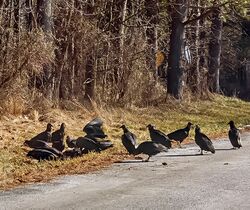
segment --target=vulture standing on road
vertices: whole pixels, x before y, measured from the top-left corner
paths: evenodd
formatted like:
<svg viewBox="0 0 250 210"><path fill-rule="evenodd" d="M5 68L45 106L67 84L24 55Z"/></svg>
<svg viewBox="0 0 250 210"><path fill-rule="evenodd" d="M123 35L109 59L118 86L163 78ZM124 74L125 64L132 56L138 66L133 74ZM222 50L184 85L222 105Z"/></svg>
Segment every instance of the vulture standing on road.
<svg viewBox="0 0 250 210"><path fill-rule="evenodd" d="M65 146L64 141L65 131L65 127L66 127L65 123L62 123L59 130L56 130L56 131L52 133L52 147L57 149L58 150L62 152L64 150Z"/></svg>
<svg viewBox="0 0 250 210"><path fill-rule="evenodd" d="M127 127L124 125L123 125L119 128L122 128L124 133L121 138L122 139L122 143L128 152L130 154L134 154L135 152L136 141L136 137L133 133L129 131Z"/></svg>
<svg viewBox="0 0 250 210"><path fill-rule="evenodd" d="M145 154L149 156L147 160L146 158L146 162L149 161L150 157L164 151L167 152L167 148L164 146L162 144L151 141L146 141L139 144L139 145L135 150L134 156L135 155L141 154Z"/></svg>
<svg viewBox="0 0 250 210"><path fill-rule="evenodd" d="M167 136L167 135L160 131L155 129L150 123L147 127L149 131L151 140L154 142L159 143L168 148L171 148L171 141Z"/></svg>
<svg viewBox="0 0 250 210"><path fill-rule="evenodd" d="M190 130L192 125L194 125L190 122L188 122L187 126L185 128L179 129L171 133L170 133L167 135L169 139L177 141L177 142L180 148L181 146L182 141L188 137L189 133Z"/></svg>
<svg viewBox="0 0 250 210"><path fill-rule="evenodd" d="M234 149L242 147L241 140L241 136L239 131L236 127L233 121L231 121L228 123L230 126L230 128L228 133L229 139Z"/></svg>
<svg viewBox="0 0 250 210"><path fill-rule="evenodd" d="M196 144L200 147L201 151L201 155L203 155L203 150L212 152L213 154L215 153L215 149L212 142L205 134L201 133L200 127L197 125L196 124L195 133L195 140Z"/></svg>
<svg viewBox="0 0 250 210"><path fill-rule="evenodd" d="M102 129L103 122L100 118L96 118L94 119L84 126L83 130L87 135L88 138L94 137L92 138L103 138L107 137L107 136Z"/></svg>
<svg viewBox="0 0 250 210"><path fill-rule="evenodd" d="M41 140L47 142L51 142L51 136L52 126L53 128L52 124L48 123L47 126L46 130L40 133L31 139L30 141Z"/></svg>

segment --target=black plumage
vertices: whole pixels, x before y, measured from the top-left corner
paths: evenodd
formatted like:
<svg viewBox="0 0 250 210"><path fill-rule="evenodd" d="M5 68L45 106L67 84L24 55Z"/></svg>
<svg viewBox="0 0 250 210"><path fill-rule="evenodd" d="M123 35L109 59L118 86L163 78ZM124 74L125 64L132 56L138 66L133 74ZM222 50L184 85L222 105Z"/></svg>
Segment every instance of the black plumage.
<svg viewBox="0 0 250 210"><path fill-rule="evenodd" d="M177 141L180 147L181 147L181 145L182 141L188 137L190 129L191 129L192 123L190 122L188 122L187 126L185 128L179 129L171 133L170 133L167 135L169 139Z"/></svg>
<svg viewBox="0 0 250 210"><path fill-rule="evenodd" d="M65 150L63 153L64 158L69 158L80 157L82 154L80 150L76 149L67 149L69 150Z"/></svg>
<svg viewBox="0 0 250 210"><path fill-rule="evenodd" d="M71 139L68 135L66 138L66 142L68 147L71 148L78 148L85 149L84 153L86 153L89 151L93 151L91 150L98 151L105 150L111 147L113 147L113 143L109 140L106 140L98 141L95 139L88 138L87 134L86 136L78 138L79 139ZM89 146L90 145L92 146Z"/></svg>
<svg viewBox="0 0 250 210"><path fill-rule="evenodd" d="M88 138L92 138L90 137L97 138L103 138L107 137L107 136L102 129L103 122L100 118L96 118L94 119L88 123L87 123L83 129L83 130L87 135Z"/></svg>
<svg viewBox="0 0 250 210"><path fill-rule="evenodd" d="M92 151L99 152L102 150L99 144L97 144L99 143L89 138L85 137L80 137L76 139L76 148L80 148L82 150L84 149L88 151L88 152Z"/></svg>
<svg viewBox="0 0 250 210"><path fill-rule="evenodd" d="M205 134L201 133L200 127L198 126L196 126L195 131L195 140L196 144L200 147L201 151L201 155L203 155L203 150L212 152L213 154L215 153L215 149L212 142Z"/></svg>
<svg viewBox="0 0 250 210"><path fill-rule="evenodd" d="M48 143L44 141L40 140L26 140L24 143L24 145L29 147L32 148L36 149L37 148L45 148L49 147Z"/></svg>
<svg viewBox="0 0 250 210"><path fill-rule="evenodd" d="M60 151L63 151L65 147L64 141L65 131L66 126L65 123L62 123L60 127L61 128L52 133L52 147L55 148Z"/></svg>
<svg viewBox="0 0 250 210"><path fill-rule="evenodd" d="M69 148L76 148L76 140L75 139L71 139L68 135L66 138L66 143Z"/></svg>
<svg viewBox="0 0 250 210"><path fill-rule="evenodd" d="M119 128L122 128L124 133L121 138L122 139L122 143L128 152L130 154L134 154L135 152L136 141L136 137L133 133L129 131L127 127L124 125L123 125Z"/></svg>
<svg viewBox="0 0 250 210"><path fill-rule="evenodd" d="M167 152L167 148L164 146L162 144L151 141L146 141L140 144L139 145L135 150L135 154L134 152L135 155L141 154L145 154L148 155L148 159L145 161L149 161L150 157L151 157L161 152Z"/></svg>
<svg viewBox="0 0 250 210"><path fill-rule="evenodd" d="M62 152L65 148L65 144L62 142L54 142L52 145L52 147Z"/></svg>
<svg viewBox="0 0 250 210"><path fill-rule="evenodd" d="M30 151L29 151L27 155L28 157L33 158L40 161L43 160L56 160L58 157L53 153L47 150L43 149L34 149Z"/></svg>
<svg viewBox="0 0 250 210"><path fill-rule="evenodd" d="M107 149L113 147L113 143L109 140L104 140L106 141L100 141L96 142L98 143L100 148L102 151Z"/></svg>
<svg viewBox="0 0 250 210"><path fill-rule="evenodd" d="M39 140L41 140L47 142L51 142L51 140L52 134L51 136L52 126L53 128L52 124L48 123L45 131L42 132L30 139L30 141Z"/></svg>
<svg viewBox="0 0 250 210"><path fill-rule="evenodd" d="M231 121L228 123L230 126L230 128L228 133L229 139L231 143L234 148L238 148L242 147L241 140L241 136L239 131L236 127L233 121Z"/></svg>
<svg viewBox="0 0 250 210"><path fill-rule="evenodd" d="M63 153L55 148L51 147L48 147L44 148L38 148L41 149L51 152L55 155L59 157L59 158L63 158Z"/></svg>
<svg viewBox="0 0 250 210"><path fill-rule="evenodd" d="M168 148L171 148L172 144L171 145L171 140L168 138L166 134L160 131L155 129L150 123L147 127L149 131L151 140L155 142L159 143Z"/></svg>

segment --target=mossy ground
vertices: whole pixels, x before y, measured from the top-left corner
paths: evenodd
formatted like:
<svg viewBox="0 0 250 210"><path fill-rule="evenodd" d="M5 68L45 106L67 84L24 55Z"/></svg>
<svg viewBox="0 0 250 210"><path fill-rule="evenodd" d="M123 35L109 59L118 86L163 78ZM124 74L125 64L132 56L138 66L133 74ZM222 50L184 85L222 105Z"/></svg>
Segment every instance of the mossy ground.
<svg viewBox="0 0 250 210"><path fill-rule="evenodd" d="M130 130L136 134L139 142L144 141L149 139L149 135L145 125L150 124L154 124L156 128L168 133L178 128L184 127L189 121L200 126L202 131L213 139L227 135L228 127L227 123L231 120L235 121L237 126L240 127L250 123L250 103L238 99L219 96L215 96L210 100L200 100L189 102L167 102L156 107L136 108L118 108L100 109L92 113L92 112L51 110L45 114L41 114L38 120L32 120L24 116L20 117L2 117L0 124L1 128L0 135L0 146L1 150L0 157L0 189L8 189L22 184L49 180L59 175L72 174L81 174L100 169L125 158L130 158L122 146L120 138L122 134L120 127L121 124L126 124ZM79 158L61 161L39 162L27 158L26 154L29 148L23 146L24 140L28 139L45 128L47 122L52 122L55 128L59 127L61 122L66 122L67 126L67 134L74 137L83 135L82 130L83 125L97 115L104 119L104 128L109 137L114 143L114 147L99 154L92 153ZM189 138L183 142L187 143L192 142L194 137L193 129Z"/></svg>

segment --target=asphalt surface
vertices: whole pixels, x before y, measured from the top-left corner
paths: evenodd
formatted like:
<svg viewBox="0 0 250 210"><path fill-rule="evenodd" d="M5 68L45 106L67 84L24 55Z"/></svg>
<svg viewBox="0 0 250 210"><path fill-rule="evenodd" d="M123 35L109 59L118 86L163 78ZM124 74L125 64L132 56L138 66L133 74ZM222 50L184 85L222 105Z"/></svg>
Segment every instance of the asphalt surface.
<svg viewBox="0 0 250 210"><path fill-rule="evenodd" d="M151 162L145 163L138 160L117 163L108 169L86 175L68 176L60 178L48 183L35 184L5 192L0 192L0 209L80 209L191 209L250 209L250 134L243 134L243 148L236 150L232 150L229 141L222 140L214 141L215 148L217 149L214 155L208 153L203 156L199 155L199 148L195 145L190 145L183 149L175 149L171 150L167 153L162 153L152 158ZM164 166L162 163L168 163Z"/></svg>

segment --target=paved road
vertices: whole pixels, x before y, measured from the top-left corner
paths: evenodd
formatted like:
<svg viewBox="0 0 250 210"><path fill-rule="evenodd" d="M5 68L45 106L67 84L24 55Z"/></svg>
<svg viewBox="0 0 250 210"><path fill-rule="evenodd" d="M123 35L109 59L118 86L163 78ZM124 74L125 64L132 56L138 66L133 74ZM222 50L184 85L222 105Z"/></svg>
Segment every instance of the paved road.
<svg viewBox="0 0 250 210"><path fill-rule="evenodd" d="M231 146L228 141L221 140L214 143L217 150L215 155L207 154L202 156L198 155L198 148L194 145L190 145L183 149L174 149L167 153L162 153L155 157L148 163L140 163L139 161L114 164L111 168L98 172L86 175L76 176L67 176L46 184L36 184L6 192L0 192L0 209L79 209L189 209L250 209L250 134L245 134L243 138L244 147L239 150L230 150ZM167 165L161 165L165 161Z"/></svg>

